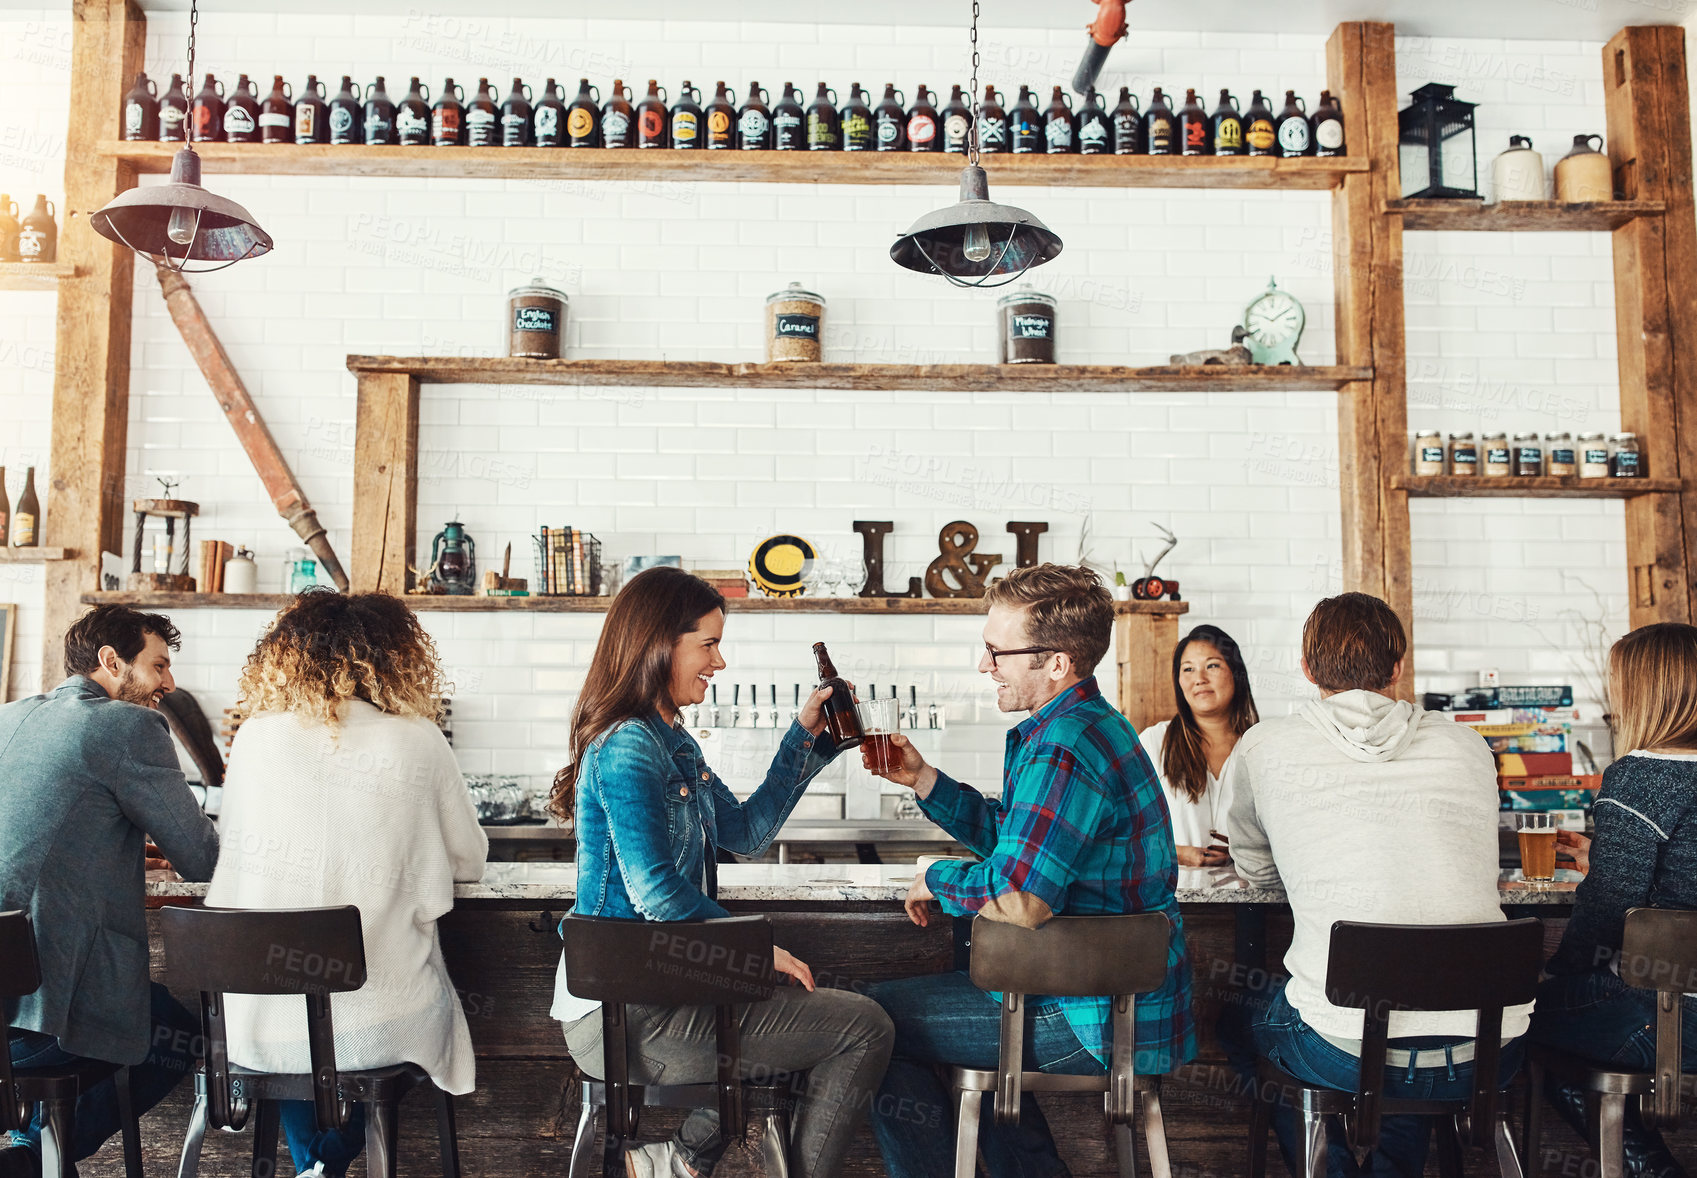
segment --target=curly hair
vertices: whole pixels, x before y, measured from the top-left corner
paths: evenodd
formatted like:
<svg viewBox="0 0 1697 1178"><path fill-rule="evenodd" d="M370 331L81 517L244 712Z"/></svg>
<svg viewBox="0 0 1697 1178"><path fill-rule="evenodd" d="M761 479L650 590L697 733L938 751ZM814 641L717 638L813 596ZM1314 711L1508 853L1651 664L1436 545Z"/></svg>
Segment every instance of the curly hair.
<svg viewBox="0 0 1697 1178"><path fill-rule="evenodd" d="M283 609L250 655L240 677L238 689L244 715L287 711L322 723L334 730L339 724L338 709L345 700L365 700L385 713L418 716L437 721L446 687L435 643L400 599L384 593L343 594L332 590L309 588Z"/></svg>

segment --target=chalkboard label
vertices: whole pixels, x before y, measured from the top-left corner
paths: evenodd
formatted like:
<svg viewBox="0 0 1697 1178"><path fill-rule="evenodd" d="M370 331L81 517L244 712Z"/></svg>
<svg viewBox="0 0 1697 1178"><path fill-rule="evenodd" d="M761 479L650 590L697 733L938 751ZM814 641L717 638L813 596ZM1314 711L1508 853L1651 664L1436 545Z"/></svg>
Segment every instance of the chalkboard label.
<svg viewBox="0 0 1697 1178"><path fill-rule="evenodd" d="M778 337L802 337L813 339L818 337L819 317L799 314L777 314L775 318L775 332Z"/></svg>
<svg viewBox="0 0 1697 1178"><path fill-rule="evenodd" d="M1032 314L1012 314L1010 324L1011 337L1017 339L1049 339L1051 334L1052 318L1046 315Z"/></svg>
<svg viewBox="0 0 1697 1178"><path fill-rule="evenodd" d="M522 306L514 309L513 331L554 333L557 329L556 313L550 308L538 306Z"/></svg>

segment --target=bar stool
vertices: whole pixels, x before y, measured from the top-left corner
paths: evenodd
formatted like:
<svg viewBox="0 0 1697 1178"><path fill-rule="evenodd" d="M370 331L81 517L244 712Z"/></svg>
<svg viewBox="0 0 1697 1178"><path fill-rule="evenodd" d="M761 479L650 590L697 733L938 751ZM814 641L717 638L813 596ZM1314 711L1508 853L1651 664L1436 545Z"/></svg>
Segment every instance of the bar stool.
<svg viewBox="0 0 1697 1178"><path fill-rule="evenodd" d="M412 1089L426 1086L434 1095L443 1178L460 1178L453 1096L437 1089L423 1069L408 1063L356 1072L337 1069L330 995L360 990L367 978L359 908L345 906L296 910L237 910L173 907L161 910L161 922L167 972L173 986L200 991L203 1053L196 1075L196 1098L180 1164L178 1178L196 1178L206 1128L241 1130L253 1119L252 1177L274 1178L280 1100L312 1100L319 1131L345 1128L353 1101L367 1104L366 1171L375 1178L395 1178L399 1100ZM250 1070L229 1062L225 1018L225 994L302 995L305 1005L311 1074L280 1074Z"/></svg>
<svg viewBox="0 0 1697 1178"><path fill-rule="evenodd" d="M1018 1124L1023 1091L1104 1093L1104 1115L1113 1132L1121 1178L1136 1178L1136 1144L1133 1129L1135 1097L1143 1096L1145 1137L1154 1178L1171 1178L1160 1103L1160 1076L1135 1073L1135 994L1159 989L1166 981L1172 922L1162 913L1054 917L1036 930L975 916L970 930L970 978L981 990L1002 992L999 1055L996 1069L950 1068L950 1081L958 1106L955 1178L973 1178L983 1093L994 1092L993 1112L998 1125ZM1029 994L1056 996L1109 996L1113 998L1111 1066L1104 1076L1061 1075L1021 1069L1024 1052L1024 997Z"/></svg>
<svg viewBox="0 0 1697 1178"><path fill-rule="evenodd" d="M127 1178L142 1178L143 1170L138 1118L134 1108L129 1067L93 1059L55 1067L13 1069L9 1050L0 1051L0 1133L27 1128L27 1110L42 1104L42 1173L53 1178L64 1178L70 1166L68 1154L75 1140L75 1106L80 1095L110 1078L115 1082ZM0 1001L32 995L41 984L37 947L29 914L15 910L0 913Z"/></svg>
<svg viewBox="0 0 1697 1178"><path fill-rule="evenodd" d="M1364 1011L1359 1077L1354 1092L1319 1087L1296 1079L1263 1057L1249 1135L1251 1178L1265 1178L1269 1118L1275 1096L1294 1095L1303 1111L1306 1144L1305 1178L1323 1178L1327 1170L1325 1116L1344 1116L1349 1146L1358 1153L1377 1146L1382 1117L1392 1114L1438 1117L1438 1163L1444 1178L1460 1178L1464 1146L1494 1148L1502 1178L1522 1178L1498 1088L1503 1008L1533 1002L1542 960L1542 925L1535 917L1520 920L1462 925L1419 926L1336 922L1332 926L1326 987L1327 1000L1337 1006ZM1476 1010L1472 1094L1465 1100L1401 1100L1384 1098L1383 1079L1389 1047L1387 1028L1391 1011L1457 1011Z"/></svg>
<svg viewBox="0 0 1697 1178"><path fill-rule="evenodd" d="M625 1172L621 1149L638 1134L641 1107L696 1108L717 1105L725 1139L740 1142L747 1138L746 1097L754 1097L766 1114L760 1148L763 1172L770 1178L786 1178L790 1171L790 1114L800 1075L775 1074L759 1085L740 1079L740 1033L734 1006L768 999L776 988L770 920L762 916L662 923L567 914L561 926L568 990L573 996L602 1002L604 1077L583 1076L581 1113L570 1161L569 1178L588 1178L597 1111L605 1109L603 1178L622 1178ZM645 1085L630 1083L627 1004L715 1007L717 1078L713 1084Z"/></svg>
<svg viewBox="0 0 1697 1178"><path fill-rule="evenodd" d="M1589 1144L1601 1178L1619 1178L1624 1172L1624 1122L1628 1098L1637 1098L1642 1120L1649 1127L1675 1131L1681 1120L1680 1095L1697 1096L1697 1073L1682 1071L1682 995L1697 990L1697 911L1635 908L1626 914L1619 974L1629 985L1657 992L1655 1067L1645 1072L1602 1067L1575 1055L1535 1043L1529 1050L1529 1082L1525 1150L1536 1172L1542 1169L1539 1154L1545 1077L1548 1073L1585 1092L1593 1130Z"/></svg>

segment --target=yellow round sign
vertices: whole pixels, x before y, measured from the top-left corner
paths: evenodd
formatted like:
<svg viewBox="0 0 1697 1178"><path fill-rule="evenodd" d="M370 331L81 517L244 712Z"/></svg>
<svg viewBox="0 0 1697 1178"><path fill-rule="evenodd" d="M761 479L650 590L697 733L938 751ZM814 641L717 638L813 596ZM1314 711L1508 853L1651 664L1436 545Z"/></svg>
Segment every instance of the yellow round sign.
<svg viewBox="0 0 1697 1178"><path fill-rule="evenodd" d="M756 548L749 561L750 574L757 587L768 596L793 597L801 594L804 582L817 556L813 546L802 538L785 533L767 538Z"/></svg>

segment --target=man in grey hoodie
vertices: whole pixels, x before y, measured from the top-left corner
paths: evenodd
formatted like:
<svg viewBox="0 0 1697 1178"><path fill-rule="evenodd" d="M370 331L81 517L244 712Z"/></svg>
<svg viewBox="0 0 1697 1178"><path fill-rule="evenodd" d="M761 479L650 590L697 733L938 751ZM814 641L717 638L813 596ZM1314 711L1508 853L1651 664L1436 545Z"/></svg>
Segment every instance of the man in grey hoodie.
<svg viewBox="0 0 1697 1178"><path fill-rule="evenodd" d="M1227 825L1236 870L1254 885L1283 885L1294 916L1294 938L1284 961L1289 981L1277 980L1250 1021L1253 1048L1301 1080L1353 1091L1359 1069L1362 1011L1334 1006L1324 996L1331 926L1336 920L1409 924L1475 923L1504 920L1498 897L1497 788L1493 756L1474 731L1391 696L1405 669L1406 636L1389 605L1367 594L1348 593L1319 602L1304 626L1302 670L1321 694L1292 715L1263 720L1243 736L1227 769L1234 798ZM1392 1012L1385 1095L1410 1099L1464 1098L1470 1090L1474 1012ZM1328 1126L1328 1175L1418 1176L1423 1170L1431 1122L1417 1117L1386 1117L1378 1146L1358 1167L1337 1125ZM1294 1108L1278 1107L1272 1120L1288 1168L1300 1175L1304 1151L1300 1120ZM1517 1069L1531 1005L1504 1011L1503 1076ZM1252 1054L1239 1050L1233 1057L1252 1070Z"/></svg>

